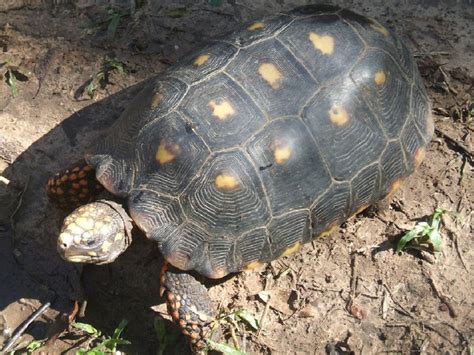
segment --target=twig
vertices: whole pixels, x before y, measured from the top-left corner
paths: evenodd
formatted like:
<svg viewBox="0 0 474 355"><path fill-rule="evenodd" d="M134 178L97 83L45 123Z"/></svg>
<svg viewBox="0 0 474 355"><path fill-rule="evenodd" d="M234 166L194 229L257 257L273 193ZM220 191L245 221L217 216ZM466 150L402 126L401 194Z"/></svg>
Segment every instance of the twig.
<svg viewBox="0 0 474 355"><path fill-rule="evenodd" d="M87 305L87 300L84 300L81 304L80 309L79 307L78 317L81 318L85 317L85 313Z"/></svg>
<svg viewBox="0 0 474 355"><path fill-rule="evenodd" d="M351 314L352 314L351 309L355 298L355 294L357 286L356 262L356 254L352 252L351 257L351 265L350 263L351 268L350 289L348 299L346 306L347 311Z"/></svg>
<svg viewBox="0 0 474 355"><path fill-rule="evenodd" d="M422 52L416 53L412 56L416 57L431 56L438 56L436 55L443 56L448 56L452 53L445 51L432 51L428 52Z"/></svg>
<svg viewBox="0 0 474 355"><path fill-rule="evenodd" d="M453 239L454 243L458 256L461 261L462 264L465 269L465 270L469 272L469 271L468 267L467 267L461 252L459 248L458 241L456 234L453 233Z"/></svg>
<svg viewBox="0 0 474 355"><path fill-rule="evenodd" d="M37 310L25 321L17 328L8 342L7 342L2 350L2 352L8 352L12 348L15 343L23 334L27 329L32 322L36 320L39 316L47 310L51 304L51 302L48 302L43 305Z"/></svg>
<svg viewBox="0 0 474 355"><path fill-rule="evenodd" d="M394 297L393 294L388 286L384 283L384 287L387 291L391 298L392 302L400 308L399 312L400 312L406 316L407 316L410 318L414 319L414 318L409 311L404 308Z"/></svg>
<svg viewBox="0 0 474 355"><path fill-rule="evenodd" d="M445 132L441 131L439 128L435 128L435 132L449 143L448 145L451 145L457 148L457 150L461 152L464 155L471 165L474 165L474 153L470 151L470 149L463 144L459 142L455 139Z"/></svg>
<svg viewBox="0 0 474 355"><path fill-rule="evenodd" d="M17 213L21 207L23 200L23 196L29 186L30 176L29 176L23 189L18 195L17 198L17 204L13 212L10 217L10 223L12 227L13 231L14 229L14 218Z"/></svg>
<svg viewBox="0 0 474 355"><path fill-rule="evenodd" d="M257 332L256 336L257 340L260 335L263 328L264 320L267 314L270 307L271 296L270 293L267 293L268 297L268 299L265 305L264 312L263 310L262 315L259 321L259 328ZM269 287L270 289L270 278L271 274L267 274L264 289L265 292Z"/></svg>
<svg viewBox="0 0 474 355"><path fill-rule="evenodd" d="M452 318L456 318L457 314L447 297L442 294L438 289L433 278L431 276L426 270L422 270L423 275L427 278L434 293L443 304L445 304L449 311L449 313Z"/></svg>

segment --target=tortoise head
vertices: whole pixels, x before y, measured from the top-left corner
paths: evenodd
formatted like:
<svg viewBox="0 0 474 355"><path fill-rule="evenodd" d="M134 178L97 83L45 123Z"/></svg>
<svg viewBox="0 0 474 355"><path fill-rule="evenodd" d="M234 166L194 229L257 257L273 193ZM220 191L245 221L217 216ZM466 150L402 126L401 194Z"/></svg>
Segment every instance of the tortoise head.
<svg viewBox="0 0 474 355"><path fill-rule="evenodd" d="M116 203L109 201L100 200L80 207L75 210L65 218L57 244L58 251L62 258L70 262L101 264L113 262L119 255L123 253L130 244L131 240L131 220L122 206Z"/></svg>

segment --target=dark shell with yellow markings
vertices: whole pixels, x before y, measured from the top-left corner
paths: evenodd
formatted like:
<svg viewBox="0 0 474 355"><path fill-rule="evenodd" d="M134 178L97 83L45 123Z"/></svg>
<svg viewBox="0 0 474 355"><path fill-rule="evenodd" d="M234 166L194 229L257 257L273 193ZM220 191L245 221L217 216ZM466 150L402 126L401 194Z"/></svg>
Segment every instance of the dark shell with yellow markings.
<svg viewBox="0 0 474 355"><path fill-rule="evenodd" d="M323 235L352 215L392 193L420 163L434 131L429 102L412 56L400 39L379 23L350 11L330 6L309 6L246 24L239 30L218 40L149 82L111 129L111 133L86 159L97 172L97 178L109 191L127 199L132 218L151 240L156 241L167 260L182 270L195 269L206 276L215 278L269 261L292 252L319 235Z"/></svg>

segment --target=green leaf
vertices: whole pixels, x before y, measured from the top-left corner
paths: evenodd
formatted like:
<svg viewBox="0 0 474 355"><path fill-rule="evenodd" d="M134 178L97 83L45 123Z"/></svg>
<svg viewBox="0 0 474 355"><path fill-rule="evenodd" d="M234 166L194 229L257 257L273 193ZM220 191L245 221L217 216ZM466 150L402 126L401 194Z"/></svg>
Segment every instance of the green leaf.
<svg viewBox="0 0 474 355"><path fill-rule="evenodd" d="M423 231L423 227L419 225L416 225L415 227L403 235L399 242L398 241L396 252L400 252L404 249L405 249L407 243L408 243L416 238L419 238L419 234ZM420 223L425 223L426 225L425 221Z"/></svg>
<svg viewBox="0 0 474 355"><path fill-rule="evenodd" d="M95 92L99 86L101 82L103 82L105 79L105 73L101 71L97 73L86 87L86 91L90 98L93 98Z"/></svg>
<svg viewBox="0 0 474 355"><path fill-rule="evenodd" d="M113 338L115 339L119 339L126 326L128 325L128 320L124 319L123 318L117 327L114 331Z"/></svg>
<svg viewBox="0 0 474 355"><path fill-rule="evenodd" d="M115 36L117 29L121 19L123 16L122 14L114 12L111 12L108 19L108 24L107 31L110 36L113 37Z"/></svg>
<svg viewBox="0 0 474 355"><path fill-rule="evenodd" d="M14 97L16 97L18 93L16 82L17 82L15 74L13 70L12 69L8 69L6 77L7 81L7 85L9 86L11 94Z"/></svg>
<svg viewBox="0 0 474 355"><path fill-rule="evenodd" d="M166 328L165 321L162 317L157 316L154 320L154 327L155 331L159 344L158 350L157 351L157 355L161 355L165 354L166 347L176 344L181 333L172 330L168 333Z"/></svg>
<svg viewBox="0 0 474 355"><path fill-rule="evenodd" d="M91 325L86 323L77 322L73 322L71 325L75 328L86 332L87 333L92 335L99 336L101 335L101 332L97 329Z"/></svg>
<svg viewBox="0 0 474 355"><path fill-rule="evenodd" d="M411 242L415 242L417 243L410 246L413 248L420 249L424 245L428 245L432 247L433 251L437 252L441 251L442 245L442 241L439 229L440 229L441 219L442 215L447 212L440 208L436 208L430 220L430 223L422 222L417 223L411 230L404 234L397 244L396 253L400 252L409 246L406 245Z"/></svg>
<svg viewBox="0 0 474 355"><path fill-rule="evenodd" d="M244 309L240 309L235 312L235 315L240 319L250 326L253 330L258 330L259 326L258 321L253 314Z"/></svg>
<svg viewBox="0 0 474 355"><path fill-rule="evenodd" d="M155 317L154 320L154 327L157 338L161 344L164 340L166 336L166 329L164 321L161 317Z"/></svg>
<svg viewBox="0 0 474 355"><path fill-rule="evenodd" d="M26 348L28 351L28 353L30 353L35 350L40 348L44 345L44 341L34 340L30 342Z"/></svg>
<svg viewBox="0 0 474 355"><path fill-rule="evenodd" d="M124 74L125 72L124 64L116 58L111 58L113 59L108 59L107 64L110 68L118 71L119 73Z"/></svg>
<svg viewBox="0 0 474 355"><path fill-rule="evenodd" d="M237 349L227 344L218 343L208 339L207 342L209 346L212 350L220 351L221 352L225 355L245 355L244 353Z"/></svg>

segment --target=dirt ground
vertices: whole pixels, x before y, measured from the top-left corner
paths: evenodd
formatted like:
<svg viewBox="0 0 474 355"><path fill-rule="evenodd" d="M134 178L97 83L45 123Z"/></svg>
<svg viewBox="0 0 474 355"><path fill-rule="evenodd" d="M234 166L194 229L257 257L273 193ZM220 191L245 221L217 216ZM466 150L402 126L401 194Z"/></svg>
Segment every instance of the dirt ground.
<svg viewBox="0 0 474 355"><path fill-rule="evenodd" d="M85 148L100 137L100 132L114 121L141 86L140 82L159 72L211 37L225 33L242 21L301 5L307 1L231 1L128 1L82 0L76 1L14 1L0 1L0 149L0 349L18 326L43 304L51 301L51 307L33 323L16 343L15 349L22 349L34 339L52 338L38 353L74 353L79 347L87 347L91 338L72 328L59 334L64 324L61 320L71 309L73 299L88 299L85 318L78 319L111 334L122 318L130 320L123 336L133 344L119 348L130 354L155 354L160 345L153 327L154 317L169 319L159 295L159 269L162 259L156 247L137 232L131 248L112 265L80 267L66 263L56 254L56 237L65 213L49 203L44 188L48 177L80 158ZM259 334L239 325L234 334L242 351L249 353L278 354L288 353L367 354L371 353L472 354L474 350L473 263L474 252L472 222L474 199L473 161L474 147L473 95L474 49L474 6L471 1L344 1L333 2L378 19L399 34L413 51L432 100L436 131L422 167L400 189L387 211L380 213L369 211L352 218L331 235L304 247L301 251L272 263L252 273L243 273L210 287L211 297L227 311L243 308L263 319ZM427 219L437 206L454 213L443 216L443 251L434 255L414 253L394 253L395 241L418 221ZM181 335L164 353L182 353L188 351ZM18 94L14 98L8 84L8 70L16 72ZM90 97L86 86L102 75L104 79ZM167 332L171 335L177 329L166 321ZM126 73L121 73L113 63L122 62Z"/></svg>

